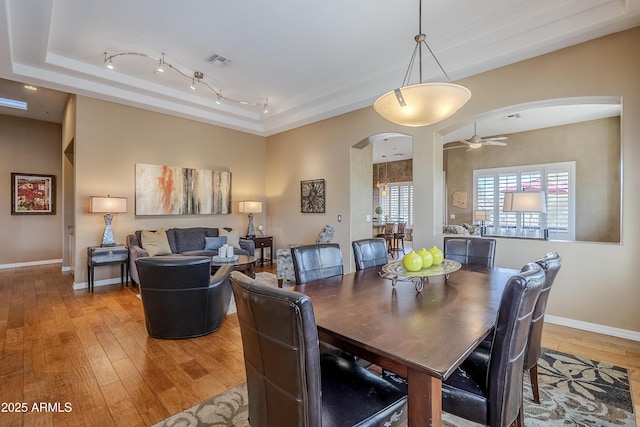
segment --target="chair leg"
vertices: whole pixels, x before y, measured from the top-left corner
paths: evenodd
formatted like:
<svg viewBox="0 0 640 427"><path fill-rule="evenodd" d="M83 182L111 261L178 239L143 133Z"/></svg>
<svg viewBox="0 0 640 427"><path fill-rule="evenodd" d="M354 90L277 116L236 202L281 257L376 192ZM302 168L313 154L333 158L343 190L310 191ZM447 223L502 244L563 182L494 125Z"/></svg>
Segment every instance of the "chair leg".
<svg viewBox="0 0 640 427"><path fill-rule="evenodd" d="M282 288L283 284L283 279L279 279L277 280L278 284L278 287L281 288Z"/></svg>
<svg viewBox="0 0 640 427"><path fill-rule="evenodd" d="M540 396L539 394L538 381L537 364L536 362L529 370L531 386L532 387L533 399L536 404L540 404Z"/></svg>

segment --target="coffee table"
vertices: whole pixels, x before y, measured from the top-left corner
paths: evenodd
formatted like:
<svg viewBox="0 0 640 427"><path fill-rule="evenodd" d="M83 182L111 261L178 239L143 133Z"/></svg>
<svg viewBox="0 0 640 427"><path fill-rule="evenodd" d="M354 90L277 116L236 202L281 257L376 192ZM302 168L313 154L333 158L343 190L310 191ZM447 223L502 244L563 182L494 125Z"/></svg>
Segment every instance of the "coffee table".
<svg viewBox="0 0 640 427"><path fill-rule="evenodd" d="M257 259L257 258L245 255L238 255L238 259L236 261L224 262L211 261L211 274L213 275L220 268L225 265L233 265L234 270L241 272L252 278L255 278L255 274L253 270L253 267Z"/></svg>

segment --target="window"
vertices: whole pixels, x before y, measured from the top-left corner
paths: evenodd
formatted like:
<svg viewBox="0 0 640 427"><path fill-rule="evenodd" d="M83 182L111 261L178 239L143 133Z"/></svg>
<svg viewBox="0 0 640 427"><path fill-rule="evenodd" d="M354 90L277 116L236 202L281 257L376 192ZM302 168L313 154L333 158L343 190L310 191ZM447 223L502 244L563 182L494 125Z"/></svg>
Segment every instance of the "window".
<svg viewBox="0 0 640 427"><path fill-rule="evenodd" d="M548 164L474 170L473 174L474 184L474 210L489 210L489 220L485 222L487 234L526 237L542 237L545 229L549 232L549 238L559 240L575 240L575 162L564 162ZM547 213L527 212L502 212L505 192L518 191L546 191Z"/></svg>
<svg viewBox="0 0 640 427"><path fill-rule="evenodd" d="M411 228L413 221L413 184L410 182L403 182L401 183L388 183L387 193L386 196L382 195L382 186L380 189L380 205L383 210L383 215L388 215L390 221L407 221L407 228Z"/></svg>

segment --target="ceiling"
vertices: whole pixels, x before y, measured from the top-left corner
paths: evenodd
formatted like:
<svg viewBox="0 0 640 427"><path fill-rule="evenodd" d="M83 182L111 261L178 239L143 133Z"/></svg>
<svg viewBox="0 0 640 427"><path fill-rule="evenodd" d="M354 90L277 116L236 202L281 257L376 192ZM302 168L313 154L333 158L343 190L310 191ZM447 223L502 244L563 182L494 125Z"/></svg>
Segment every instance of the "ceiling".
<svg viewBox="0 0 640 427"><path fill-rule="evenodd" d="M33 84L42 89L29 95L32 107L27 114L42 120L60 121L66 93L74 93L266 136L371 105L378 96L401 85L414 45L413 37L418 31L418 0L371 0L367 2L352 0L297 1L291 0L213 2L209 0L192 0L180 3L149 0L0 0L0 79ZM440 2L424 0L422 25L428 43L452 81L585 41L640 25L640 0L500 0ZM130 51L161 59L172 66L163 73L154 72L159 61L142 56L126 55L113 58L114 70L105 68L105 51L109 56ZM424 57L424 81L441 81L445 79L430 56ZM0 81L0 97L21 96L22 85L9 89ZM207 60L215 53L231 60L219 66ZM204 75L194 91L189 88L195 71ZM218 105L216 91L221 91L223 97L248 102L244 104L224 100ZM8 109L0 106L0 114L8 114Z"/></svg>

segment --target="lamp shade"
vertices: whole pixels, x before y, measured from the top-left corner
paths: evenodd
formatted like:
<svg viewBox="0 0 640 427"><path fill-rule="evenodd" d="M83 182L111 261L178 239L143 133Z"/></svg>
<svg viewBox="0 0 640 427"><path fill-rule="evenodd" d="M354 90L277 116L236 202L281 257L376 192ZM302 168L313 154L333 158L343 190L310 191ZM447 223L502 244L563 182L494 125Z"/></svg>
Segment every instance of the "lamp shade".
<svg viewBox="0 0 640 427"><path fill-rule="evenodd" d="M504 194L503 212L535 212L546 213L546 199L544 191L519 191L515 192L508 192Z"/></svg>
<svg viewBox="0 0 640 427"><path fill-rule="evenodd" d="M127 197L113 197L91 196L90 199L89 212L94 213L127 213Z"/></svg>
<svg viewBox="0 0 640 427"><path fill-rule="evenodd" d="M390 91L378 98L374 104L375 111L387 120L400 125L412 127L426 126L444 120L455 113L472 98L470 90L463 86L451 83L439 82L441 83L423 83L411 85Z"/></svg>
<svg viewBox="0 0 640 427"><path fill-rule="evenodd" d="M262 202L258 201L241 201L243 202L239 202L239 212L242 213L261 213L262 211Z"/></svg>
<svg viewBox="0 0 640 427"><path fill-rule="evenodd" d="M487 210L477 210L474 212L475 218L478 221L482 221L489 220L489 211Z"/></svg>

